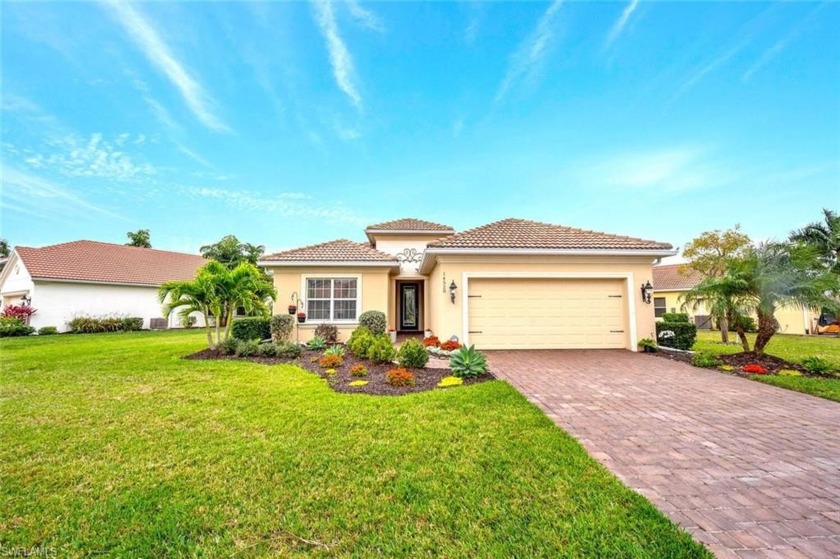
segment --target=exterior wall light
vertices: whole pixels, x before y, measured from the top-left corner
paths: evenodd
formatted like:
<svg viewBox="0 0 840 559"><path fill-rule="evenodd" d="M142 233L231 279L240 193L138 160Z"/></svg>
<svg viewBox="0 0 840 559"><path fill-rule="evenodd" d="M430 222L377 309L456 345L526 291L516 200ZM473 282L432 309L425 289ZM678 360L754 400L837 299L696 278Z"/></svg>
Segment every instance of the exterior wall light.
<svg viewBox="0 0 840 559"><path fill-rule="evenodd" d="M450 298L452 303L454 304L455 302L457 290L457 286L453 280L450 284L449 286Z"/></svg>
<svg viewBox="0 0 840 559"><path fill-rule="evenodd" d="M646 283L641 286L642 299L644 303L649 304L651 303L653 291L653 287L648 279Z"/></svg>

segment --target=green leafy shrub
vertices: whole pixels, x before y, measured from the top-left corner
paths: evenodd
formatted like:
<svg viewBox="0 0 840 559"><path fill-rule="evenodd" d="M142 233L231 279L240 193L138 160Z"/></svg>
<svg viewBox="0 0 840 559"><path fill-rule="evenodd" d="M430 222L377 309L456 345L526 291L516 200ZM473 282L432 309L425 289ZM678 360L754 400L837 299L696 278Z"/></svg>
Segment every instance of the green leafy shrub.
<svg viewBox="0 0 840 559"><path fill-rule="evenodd" d="M364 377L368 375L368 370L366 366L360 363L352 366L349 372L352 376L357 377Z"/></svg>
<svg viewBox="0 0 840 559"><path fill-rule="evenodd" d="M651 352L655 352L657 348L657 344L653 339L649 338L640 339L637 345L641 349Z"/></svg>
<svg viewBox="0 0 840 559"><path fill-rule="evenodd" d="M323 355L335 355L343 358L345 355L345 350L344 346L337 345L327 348Z"/></svg>
<svg viewBox="0 0 840 559"><path fill-rule="evenodd" d="M658 343L659 346L670 347L683 350L690 350L694 344L697 336L697 330L696 325L686 322L657 322L656 327ZM669 332L674 335L668 335Z"/></svg>
<svg viewBox="0 0 840 559"><path fill-rule="evenodd" d="M364 326L374 334L382 334L386 332L387 324L386 315L380 311L371 310L362 313L359 318L359 322L360 326Z"/></svg>
<svg viewBox="0 0 840 559"><path fill-rule="evenodd" d="M321 338L328 344L333 344L337 343L338 339L338 330L336 326L331 324L326 324L322 323L317 326L315 330L314 335Z"/></svg>
<svg viewBox="0 0 840 559"><path fill-rule="evenodd" d="M0 317L0 337L12 337L27 336L31 334L35 331L35 328L25 325L23 321L20 318L8 316L10 317Z"/></svg>
<svg viewBox="0 0 840 559"><path fill-rule="evenodd" d="M257 354L262 357L268 357L266 358L276 357L277 353L277 344L271 343L259 344Z"/></svg>
<svg viewBox="0 0 840 559"><path fill-rule="evenodd" d="M270 323L270 319L262 317L245 317L233 320L231 330L232 337L242 340L261 340L271 338Z"/></svg>
<svg viewBox="0 0 840 559"><path fill-rule="evenodd" d="M120 329L127 332L130 331L140 331L143 326L143 317L124 317L120 319Z"/></svg>
<svg viewBox="0 0 840 559"><path fill-rule="evenodd" d="M803 376L802 372L798 371L799 370L787 369L780 369L777 374L781 376Z"/></svg>
<svg viewBox="0 0 840 559"><path fill-rule="evenodd" d="M802 360L802 365L805 370L810 373L828 373L833 371L833 366L826 360L817 356L812 356Z"/></svg>
<svg viewBox="0 0 840 559"><path fill-rule="evenodd" d="M373 336L372 341L367 349L366 358L375 363L391 362L395 358L396 351L387 334Z"/></svg>
<svg viewBox="0 0 840 559"><path fill-rule="evenodd" d="M668 323L689 323L689 315L686 313L663 313L662 317L662 321Z"/></svg>
<svg viewBox="0 0 840 559"><path fill-rule="evenodd" d="M360 326L353 330L350 337L347 342L347 348L354 356L361 358L365 358L367 354L367 350L373 341L373 333L366 327Z"/></svg>
<svg viewBox="0 0 840 559"><path fill-rule="evenodd" d="M223 353L227 355L235 355L237 347L240 341L232 337L231 337L221 343L218 349Z"/></svg>
<svg viewBox="0 0 840 559"><path fill-rule="evenodd" d="M407 339L401 346L397 354L397 361L402 367L421 368L425 367L429 359L429 355L423 343L415 339Z"/></svg>
<svg viewBox="0 0 840 559"><path fill-rule="evenodd" d="M301 346L295 343L289 342L284 343L276 344L276 356L279 357L291 359L296 359L300 357L302 352Z"/></svg>
<svg viewBox="0 0 840 559"><path fill-rule="evenodd" d="M474 378L486 373L488 369L485 356L474 348L473 345L468 347L463 347L456 351L450 358L450 367L454 376L462 378Z"/></svg>
<svg viewBox="0 0 840 559"><path fill-rule="evenodd" d="M87 316L76 316L67 323L69 330L73 333L99 333L107 331L102 319Z"/></svg>
<svg viewBox="0 0 840 559"><path fill-rule="evenodd" d="M402 367L386 371L386 378L388 383L393 386L413 386L415 383L415 379L413 373Z"/></svg>
<svg viewBox="0 0 840 559"><path fill-rule="evenodd" d="M269 330L272 341L277 344L290 341L295 322L295 317L288 314L278 314L271 317L269 324Z"/></svg>
<svg viewBox="0 0 840 559"><path fill-rule="evenodd" d="M249 340L240 340L236 347L235 355L239 357L249 357L253 356L258 355L260 345L259 340L255 339Z"/></svg>
<svg viewBox="0 0 840 559"><path fill-rule="evenodd" d="M46 326L39 329L38 330L38 334L44 336L49 335L53 335L58 334L58 331L56 327L52 326Z"/></svg>
<svg viewBox="0 0 840 559"><path fill-rule="evenodd" d="M326 342L323 338L319 336L315 336L307 342L307 347L309 350L318 351L324 350L326 347Z"/></svg>
<svg viewBox="0 0 840 559"><path fill-rule="evenodd" d="M143 321L142 317L122 317L114 316L98 317L79 315L70 320L67 324L69 329L72 333L96 333L126 331L136 331L142 329Z"/></svg>
<svg viewBox="0 0 840 559"><path fill-rule="evenodd" d="M464 381L463 378L458 377L454 376L448 376L442 378L436 386L443 388L455 386L463 385Z"/></svg>
<svg viewBox="0 0 840 559"><path fill-rule="evenodd" d="M698 367L703 367L705 368L716 367L722 364L715 355L707 352L698 352L691 356L691 365Z"/></svg>

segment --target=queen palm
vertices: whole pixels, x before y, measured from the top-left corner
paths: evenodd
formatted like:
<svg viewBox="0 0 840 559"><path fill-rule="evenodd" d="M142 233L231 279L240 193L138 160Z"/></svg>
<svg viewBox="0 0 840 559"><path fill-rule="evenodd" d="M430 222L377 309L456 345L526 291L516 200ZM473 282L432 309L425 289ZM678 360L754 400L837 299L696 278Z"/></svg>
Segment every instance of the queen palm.
<svg viewBox="0 0 840 559"><path fill-rule="evenodd" d="M810 246L817 250L822 260L830 266L835 273L840 273L840 214L825 208L823 209L824 221L811 223L800 229L793 231L790 236L790 240Z"/></svg>
<svg viewBox="0 0 840 559"><path fill-rule="evenodd" d="M729 267L722 276L710 276L706 278L693 288L680 297L680 302L697 310L701 304L707 307L712 316L719 317L722 329L732 326L736 331L744 351L750 351L749 341L746 336L743 319L748 316L749 310L745 297L747 282L743 276L742 266L737 262L732 262Z"/></svg>
<svg viewBox="0 0 840 559"><path fill-rule="evenodd" d="M167 317L177 309L182 319L197 311L204 316L208 344L212 349L229 339L234 315L240 306L249 314L268 314L270 310L270 301L276 298L276 290L263 273L256 267L249 263L242 263L231 269L216 261L211 261L200 269L193 280L165 282L159 289L159 300L164 303L163 312ZM211 317L215 319L213 328L210 324Z"/></svg>

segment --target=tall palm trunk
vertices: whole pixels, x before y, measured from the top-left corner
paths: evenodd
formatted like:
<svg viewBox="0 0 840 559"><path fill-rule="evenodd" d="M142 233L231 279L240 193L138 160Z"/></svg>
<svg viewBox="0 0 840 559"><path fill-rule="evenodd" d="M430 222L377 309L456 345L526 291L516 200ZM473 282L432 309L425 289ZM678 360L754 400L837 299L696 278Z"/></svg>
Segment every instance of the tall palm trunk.
<svg viewBox="0 0 840 559"><path fill-rule="evenodd" d="M206 337L207 337L208 347L213 348L213 342L210 323L210 312L209 308L204 307L202 311L204 317Z"/></svg>
<svg viewBox="0 0 840 559"><path fill-rule="evenodd" d="M721 342L725 344L729 344L729 338L728 334L730 319L725 315L721 315L718 320L718 325L720 329L721 338Z"/></svg>
<svg viewBox="0 0 840 559"><path fill-rule="evenodd" d="M768 314L759 309L757 312L758 320L758 331L755 343L754 350L757 355L762 355L767 344L776 332L776 328L777 324L772 311Z"/></svg>

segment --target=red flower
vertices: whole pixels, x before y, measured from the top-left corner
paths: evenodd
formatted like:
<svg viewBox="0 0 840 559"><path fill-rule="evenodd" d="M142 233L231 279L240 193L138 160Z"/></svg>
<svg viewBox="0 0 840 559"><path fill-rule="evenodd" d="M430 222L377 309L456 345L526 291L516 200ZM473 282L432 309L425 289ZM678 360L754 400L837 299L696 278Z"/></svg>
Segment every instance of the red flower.
<svg viewBox="0 0 840 559"><path fill-rule="evenodd" d="M742 367L745 373L758 374L767 374L768 370L762 366L758 364L748 364Z"/></svg>
<svg viewBox="0 0 840 559"><path fill-rule="evenodd" d="M440 342L439 343L439 338L435 336L431 336L426 338L423 340L423 345L426 347L435 347L439 346Z"/></svg>
<svg viewBox="0 0 840 559"><path fill-rule="evenodd" d="M447 351L453 351L459 349L462 345L458 342L449 340L440 344L440 349Z"/></svg>

